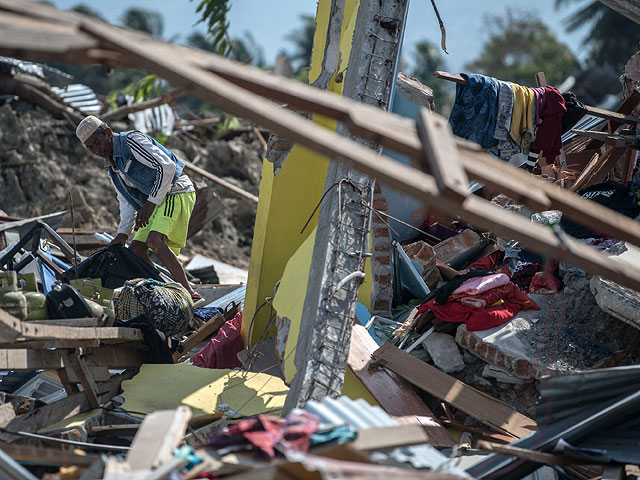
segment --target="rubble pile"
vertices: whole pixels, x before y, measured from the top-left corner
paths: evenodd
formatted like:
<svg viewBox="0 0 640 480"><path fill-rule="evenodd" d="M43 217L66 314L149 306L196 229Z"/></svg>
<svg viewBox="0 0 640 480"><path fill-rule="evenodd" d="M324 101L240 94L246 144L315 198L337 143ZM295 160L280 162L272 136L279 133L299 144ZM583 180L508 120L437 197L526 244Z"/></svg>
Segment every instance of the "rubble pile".
<svg viewBox="0 0 640 480"><path fill-rule="evenodd" d="M113 187L102 167L103 160L89 153L78 141L68 122L54 118L26 101L19 100L0 106L0 205L6 215L16 217L33 217L70 208L69 191L73 196L75 228L113 233L118 223L118 207ZM253 134L244 133L229 140L194 139L177 133L167 139L166 145L185 154L185 158L252 193L257 194L260 180L262 146ZM256 207L255 203L241 197L229 195L221 188L211 183L210 188L218 192L224 207L219 215L190 240L183 252L188 258L199 253L245 269L248 266ZM62 227L71 227L71 217L67 214L62 221Z"/></svg>

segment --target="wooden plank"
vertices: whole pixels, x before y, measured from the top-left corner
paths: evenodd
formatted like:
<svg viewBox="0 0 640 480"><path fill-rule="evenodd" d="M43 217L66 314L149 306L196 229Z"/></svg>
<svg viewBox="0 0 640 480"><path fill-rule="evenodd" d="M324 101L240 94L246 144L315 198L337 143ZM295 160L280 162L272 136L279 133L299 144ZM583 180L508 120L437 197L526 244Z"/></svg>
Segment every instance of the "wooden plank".
<svg viewBox="0 0 640 480"><path fill-rule="evenodd" d="M86 363L86 360L76 352L67 355L64 361L65 361L66 366L65 370L69 370L75 372L92 408L98 408L99 402L96 383Z"/></svg>
<svg viewBox="0 0 640 480"><path fill-rule="evenodd" d="M548 85L545 74L544 72L537 72L535 75L536 82L538 87L544 87Z"/></svg>
<svg viewBox="0 0 640 480"><path fill-rule="evenodd" d="M18 444L0 443L0 449L17 461L21 463L27 463L41 465L62 466L67 465L88 466L101 457L97 455L91 454L77 454L69 451L48 447Z"/></svg>
<svg viewBox="0 0 640 480"><path fill-rule="evenodd" d="M423 153L421 166L426 167L435 178L440 193L461 200L468 195L469 181L465 172L458 160L458 152L452 131L445 119L434 115L423 107L418 114L417 123L417 131L422 143L422 149Z"/></svg>
<svg viewBox="0 0 640 480"><path fill-rule="evenodd" d="M575 133L575 134L588 137L599 141L610 146L632 148L638 147L638 141L634 135L627 135L615 134L591 130L586 130L572 129L571 132Z"/></svg>
<svg viewBox="0 0 640 480"><path fill-rule="evenodd" d="M384 370L378 369L370 369L371 356L378 346L362 325L355 324L353 327L347 364L362 383L386 412L397 420L404 424L417 424L423 427L428 437L427 443L441 447L452 446L456 443L446 429L440 425L437 419L427 406L404 380Z"/></svg>
<svg viewBox="0 0 640 480"><path fill-rule="evenodd" d="M579 188L583 188L594 184L604 180L609 172L617 163L621 156L625 153L626 149L621 147L610 147L596 163L589 176L582 181Z"/></svg>
<svg viewBox="0 0 640 480"><path fill-rule="evenodd" d="M600 153L589 150L591 158L589 162L585 166L580 174L574 183L570 188L571 191L577 192L584 184L595 172L597 168L598 162L600 158ZM570 154L573 155L580 155L579 154Z"/></svg>
<svg viewBox="0 0 640 480"><path fill-rule="evenodd" d="M191 410L185 406L181 406L174 410L160 410L147 415L138 430L127 455L126 462L132 471L145 470L156 468L172 458L172 452L181 442L191 416Z"/></svg>
<svg viewBox="0 0 640 480"><path fill-rule="evenodd" d="M90 372L93 379L97 382L103 382L109 380L111 377L109 370L107 366L87 366ZM69 381L75 383L80 383L80 379L73 370L67 372L68 374Z"/></svg>
<svg viewBox="0 0 640 480"><path fill-rule="evenodd" d="M429 438L422 427L418 425L401 425L366 429L359 429L357 439L350 443L351 447L357 450L373 450L380 449L395 448L425 443L429 443Z"/></svg>
<svg viewBox="0 0 640 480"><path fill-rule="evenodd" d="M640 104L640 91L636 87L629 95L628 97L623 100L616 110L616 112L623 114L631 114L636 107ZM595 140L591 140L585 147L585 149L592 149L599 148L602 144L602 142ZM624 124L624 123L613 121L608 124L608 131L613 132L620 126Z"/></svg>
<svg viewBox="0 0 640 480"><path fill-rule="evenodd" d="M378 349L373 355L372 361L389 369L419 388L461 410L485 424L502 432L521 438L535 432L536 428L535 422L507 405L486 394L471 387L428 364L387 343Z"/></svg>
<svg viewBox="0 0 640 480"><path fill-rule="evenodd" d="M33 325L42 325L59 326L82 327L97 327L100 321L96 318L75 318L73 319L54 319L31 321L30 323Z"/></svg>
<svg viewBox="0 0 640 480"><path fill-rule="evenodd" d="M599 462L592 462L581 459L572 458L567 456L551 454L507 445L502 445L481 440L477 442L477 449L489 451L504 455L516 457L520 459L537 463L548 465L554 465L567 466L579 464L596 464Z"/></svg>
<svg viewBox="0 0 640 480"><path fill-rule="evenodd" d="M0 343L12 343L21 335L20 328L21 321L17 318L13 316L6 311L0 307Z"/></svg>
<svg viewBox="0 0 640 480"><path fill-rule="evenodd" d="M185 160L184 163L186 168L193 171L198 174L241 196L252 201L256 203L258 202L258 197L209 172L197 166L190 162Z"/></svg>
<svg viewBox="0 0 640 480"><path fill-rule="evenodd" d="M379 157L372 152L326 130L301 119L292 113L277 109L274 105L255 96L238 87L238 81L234 84L212 76L193 66L168 55L159 54L159 43L144 37L136 36L133 42L129 34L106 25L101 25L86 19L83 28L102 40L106 49L116 47L125 53L124 58L142 68L146 68L166 78L178 86L193 86L193 93L227 110L270 128L286 136L366 174L374 176L395 188L401 189L428 204L439 203L433 179L427 175L418 173L414 170L384 157ZM420 143L414 131L403 132L403 138L399 140L394 136L394 129L388 126L402 123L395 117L378 112L373 118L381 119L387 125L386 138L413 148ZM610 274L629 282L626 286L633 288L634 279L616 269L605 269L601 262L596 268L606 277ZM457 146L475 154L479 153L459 141ZM471 214L482 220L484 225L489 224L476 209ZM527 246L533 246L537 239L524 236ZM174 47L163 46L163 53L168 51L175 52ZM574 253L562 253L566 259L574 258ZM309 95L309 99L316 98L320 91ZM583 261L582 255L576 255L576 261ZM335 98L338 105L345 99ZM2 2L3 8L8 7L7 2ZM597 229L609 233L603 227ZM634 243L640 243L638 235ZM405 144L408 138L412 145ZM464 157L463 162L472 161ZM255 82L263 77L257 76ZM465 162L465 169L470 169ZM590 212L588 207L583 212ZM469 210L465 207L462 212Z"/></svg>
<svg viewBox="0 0 640 480"><path fill-rule="evenodd" d="M99 347L101 344L100 340L95 339L87 340L47 339L45 340L22 340L11 343L0 343L0 349L49 349L53 348L68 349L96 347Z"/></svg>
<svg viewBox="0 0 640 480"><path fill-rule="evenodd" d="M194 332L182 342L183 352L175 352L173 355L174 362L177 362L180 358L186 354L194 347L204 340L212 335L223 325L225 321L224 317L220 315L216 315Z"/></svg>
<svg viewBox="0 0 640 480"><path fill-rule="evenodd" d="M56 373L68 396L70 396L80 391L75 382L71 382L69 376L70 370L64 367L62 368L56 369ZM93 405L91 408L95 408Z"/></svg>
<svg viewBox="0 0 640 480"><path fill-rule="evenodd" d="M41 407L29 413L18 416L6 426L6 429L12 431L19 431L34 432L64 419L69 418L90 409L90 405L84 393L77 393L47 405ZM124 374L115 376L107 382L98 385L99 397L101 403L105 403L120 392L120 386L122 381L132 378L135 374L134 372ZM4 432L0 433L0 440L7 442L21 437Z"/></svg>
<svg viewBox="0 0 640 480"><path fill-rule="evenodd" d="M44 324L37 322L22 322L5 311L0 308L0 341L3 343L11 342L19 338L27 340L47 339L82 340L93 340L116 341L120 343L142 341L143 337L142 332L138 329L123 327L78 327L56 326Z"/></svg>
<svg viewBox="0 0 640 480"><path fill-rule="evenodd" d="M37 350L15 349L0 349L0 369L9 370L31 370L48 369L57 370L65 367L64 362L65 350ZM139 366L142 362L141 356L136 349L131 348L108 346L104 346L96 349L89 349L86 355L91 365L98 366L104 366L112 368L134 368Z"/></svg>

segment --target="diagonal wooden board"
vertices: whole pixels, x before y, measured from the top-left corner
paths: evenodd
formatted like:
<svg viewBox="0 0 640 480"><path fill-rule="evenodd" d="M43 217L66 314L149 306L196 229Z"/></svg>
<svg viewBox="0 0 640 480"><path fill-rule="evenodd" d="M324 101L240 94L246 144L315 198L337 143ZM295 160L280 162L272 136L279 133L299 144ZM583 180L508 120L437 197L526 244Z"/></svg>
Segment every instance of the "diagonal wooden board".
<svg viewBox="0 0 640 480"><path fill-rule="evenodd" d="M449 433L440 423L427 406L407 383L393 374L381 369L370 369L371 356L378 346L362 325L354 324L352 332L349 355L347 363L353 372L369 391L384 410L390 415L403 424L421 424L428 436L428 443L440 447L453 446L455 442Z"/></svg>
<svg viewBox="0 0 640 480"><path fill-rule="evenodd" d="M61 12L50 7L36 6L17 0L0 0L0 10L51 20L54 29L56 15L62 15L63 20L99 40L101 50L91 52L93 61L102 53L109 62L132 63L160 75L224 109L254 121L347 165L403 191L429 205L437 205L478 225L492 230L496 228L540 254L569 263L633 289L640 289L640 272L622 267L603 256L595 256L590 251L574 246L569 249L538 229L516 227L511 216L504 212L500 215L490 209L488 202L479 203L468 198L460 205L439 196L433 177L372 152L282 109L239 86L240 80L227 81L204 70L201 65L192 61L195 54L176 55L189 50L155 41L149 37ZM495 190L517 194L531 204L533 192L572 219L623 240L640 246L640 225L604 207L600 209L592 202L530 177L525 180L517 176L516 169L502 163L499 167L467 142L456 139L461 160L469 177L493 188L492 183L502 185ZM421 145L414 125L408 127L405 119L373 109L366 109L368 125L375 124L376 131L365 130L384 145L391 144L400 147L412 158L422 155ZM330 103L327 99L330 94L299 84L296 89L307 92L306 101L309 106L329 113L334 112L342 119L358 104L336 96ZM253 69L247 69L244 80L254 75L254 85L270 78L271 87L281 101L285 98L290 84ZM201 52L199 57L215 64L231 76L236 75L214 56ZM89 60L88 52L70 51L65 59L74 61ZM40 49L29 50L29 54L46 56L46 44ZM619 114L614 118L626 121L628 116ZM283 83L278 91L274 86L274 81ZM297 92L288 97L296 101ZM3 49L0 39L0 52L9 51Z"/></svg>
<svg viewBox="0 0 640 480"><path fill-rule="evenodd" d="M412 384L432 395L463 411L474 418L491 427L518 438L524 437L535 432L537 427L534 421L505 404L488 395L473 388L388 343L378 349L372 356L372 361L394 372Z"/></svg>

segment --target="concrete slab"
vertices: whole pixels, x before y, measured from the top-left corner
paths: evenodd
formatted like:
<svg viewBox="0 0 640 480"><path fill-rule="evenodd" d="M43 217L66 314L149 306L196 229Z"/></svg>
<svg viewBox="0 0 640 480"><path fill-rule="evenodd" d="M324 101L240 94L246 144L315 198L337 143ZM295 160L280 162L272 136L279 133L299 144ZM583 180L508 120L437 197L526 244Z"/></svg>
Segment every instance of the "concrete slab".
<svg viewBox="0 0 640 480"><path fill-rule="evenodd" d="M640 293L636 291L621 286L611 281L597 276L593 276L590 283L590 287L598 305L603 311L636 328L640 329ZM632 244L620 243L606 251L625 263L640 268L640 249Z"/></svg>
<svg viewBox="0 0 640 480"><path fill-rule="evenodd" d="M542 309L521 312L505 324L483 331L469 332L463 323L456 332L456 340L458 344L480 359L522 380L531 381L545 375L595 368L606 364L614 354L624 348L617 331L611 324L612 319L597 307L589 289L589 279L581 278L572 283L573 294L539 295L529 295Z"/></svg>

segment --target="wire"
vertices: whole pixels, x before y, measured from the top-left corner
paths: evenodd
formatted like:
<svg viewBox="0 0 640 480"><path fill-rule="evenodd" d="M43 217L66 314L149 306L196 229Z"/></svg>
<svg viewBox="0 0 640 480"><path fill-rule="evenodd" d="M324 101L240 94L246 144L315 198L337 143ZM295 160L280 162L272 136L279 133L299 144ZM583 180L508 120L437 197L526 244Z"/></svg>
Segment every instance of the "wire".
<svg viewBox="0 0 640 480"><path fill-rule="evenodd" d="M361 200L362 205L369 209L375 213L389 218L401 224L419 232L429 237L434 241L438 242L442 241L437 237L425 231L403 221L391 215L376 209L375 209L365 202ZM396 234L398 233L394 229L390 227ZM386 221L387 225L389 225Z"/></svg>
<svg viewBox="0 0 640 480"><path fill-rule="evenodd" d="M5 428L0 428L0 432L47 441L88 448L119 451L129 451L131 447L118 446L102 444L98 444L76 441L42 435L26 432L10 430Z"/></svg>
<svg viewBox="0 0 640 480"><path fill-rule="evenodd" d="M360 189L349 179L344 178L337 182L336 182L327 189L316 206L308 219L300 232L301 235L306 228L320 206L329 192L334 188L339 185L343 183L347 183L353 187L358 193L362 193Z"/></svg>

